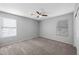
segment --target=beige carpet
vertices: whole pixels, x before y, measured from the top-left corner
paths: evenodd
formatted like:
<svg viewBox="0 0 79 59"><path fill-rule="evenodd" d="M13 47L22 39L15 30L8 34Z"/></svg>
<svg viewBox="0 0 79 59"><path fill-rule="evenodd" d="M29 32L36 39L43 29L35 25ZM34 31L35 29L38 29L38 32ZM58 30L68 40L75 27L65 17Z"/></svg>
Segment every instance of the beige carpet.
<svg viewBox="0 0 79 59"><path fill-rule="evenodd" d="M12 44L13 45L10 45L0 48L0 55L75 55L76 53L76 48L71 45L63 43L56 41L43 38L34 38L36 39L32 39L21 42Z"/></svg>

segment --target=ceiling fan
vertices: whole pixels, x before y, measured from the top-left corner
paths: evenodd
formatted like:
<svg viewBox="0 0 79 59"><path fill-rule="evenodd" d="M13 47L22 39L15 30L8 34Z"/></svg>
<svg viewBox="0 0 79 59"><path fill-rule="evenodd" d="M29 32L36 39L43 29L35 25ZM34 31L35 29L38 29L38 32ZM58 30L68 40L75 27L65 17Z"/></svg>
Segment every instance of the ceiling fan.
<svg viewBox="0 0 79 59"><path fill-rule="evenodd" d="M31 14L34 15L38 18L42 16L48 16L46 12L44 11L36 11Z"/></svg>

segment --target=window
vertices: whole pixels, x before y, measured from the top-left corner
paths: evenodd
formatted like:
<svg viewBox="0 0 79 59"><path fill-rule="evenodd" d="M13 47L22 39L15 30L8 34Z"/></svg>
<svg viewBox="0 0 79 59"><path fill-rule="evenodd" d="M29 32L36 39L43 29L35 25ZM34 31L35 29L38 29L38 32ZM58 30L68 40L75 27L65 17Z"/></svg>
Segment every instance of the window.
<svg viewBox="0 0 79 59"><path fill-rule="evenodd" d="M2 36L3 38L6 37L16 36L16 20L12 19L8 19L4 18L3 20L2 18L2 26L1 30L2 32Z"/></svg>

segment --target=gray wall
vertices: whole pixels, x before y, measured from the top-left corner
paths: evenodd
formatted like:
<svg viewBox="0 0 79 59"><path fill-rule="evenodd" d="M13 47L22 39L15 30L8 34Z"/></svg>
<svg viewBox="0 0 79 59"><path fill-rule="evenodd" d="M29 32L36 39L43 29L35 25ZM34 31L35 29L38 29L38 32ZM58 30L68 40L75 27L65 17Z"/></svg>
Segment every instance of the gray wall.
<svg viewBox="0 0 79 59"><path fill-rule="evenodd" d="M78 14L76 18L74 16L74 45L75 45L77 49L77 53L79 56L79 13L76 14ZM76 4L75 9L74 15L75 14L79 6L79 4ZM78 12L79 12L79 11L78 10Z"/></svg>
<svg viewBox="0 0 79 59"><path fill-rule="evenodd" d="M17 25L17 36L13 37L4 38L0 38L0 44L1 46L7 44L7 43L11 43L25 40L34 38L38 36L37 33L38 35L38 27L37 29L38 25L38 22L29 18L18 16L7 13L3 12L0 12L0 19L4 18L8 18L15 19L17 22L16 21ZM0 34L1 36L1 32Z"/></svg>
<svg viewBox="0 0 79 59"><path fill-rule="evenodd" d="M30 39L34 38L38 36L38 22L34 20L31 20L26 18L24 19L19 19L17 22L17 31L18 39L23 40Z"/></svg>
<svg viewBox="0 0 79 59"><path fill-rule="evenodd" d="M72 23L73 17L73 13L67 13L69 14L62 15L57 17L46 19L40 22L40 36L50 39L54 40L59 41L70 44L73 44L73 36L72 38L73 35L73 31L72 33L73 29L72 30L73 26L72 28L73 24L72 25L73 21ZM66 33L66 30L65 33L66 35L62 36L64 35L57 34L57 28L58 24L57 26L58 22L63 21L63 20L67 20L68 22L68 32ZM65 23L61 24L64 25L64 24ZM63 33L64 34L64 31Z"/></svg>

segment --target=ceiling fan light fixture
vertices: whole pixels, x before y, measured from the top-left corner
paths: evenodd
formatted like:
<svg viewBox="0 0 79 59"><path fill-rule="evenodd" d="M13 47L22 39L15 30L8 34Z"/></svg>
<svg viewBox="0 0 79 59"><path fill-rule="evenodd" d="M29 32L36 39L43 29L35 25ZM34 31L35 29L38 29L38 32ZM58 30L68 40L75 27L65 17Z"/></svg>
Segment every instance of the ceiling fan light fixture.
<svg viewBox="0 0 79 59"><path fill-rule="evenodd" d="M45 16L45 17L48 16L46 12L45 11L45 10L42 11L38 10L40 11L37 10L35 11L30 15L34 16L33 15L37 17L38 18Z"/></svg>

